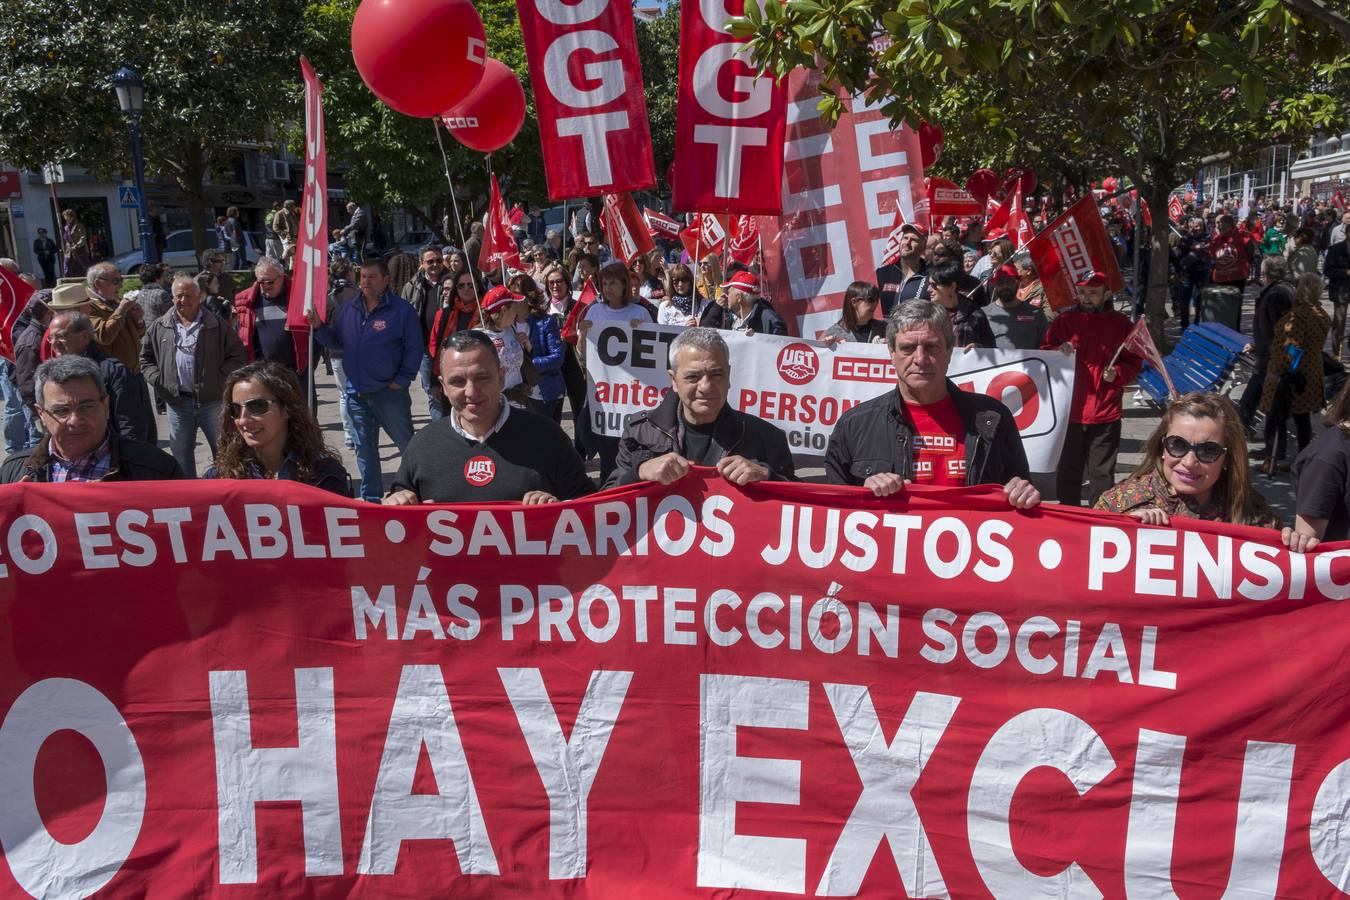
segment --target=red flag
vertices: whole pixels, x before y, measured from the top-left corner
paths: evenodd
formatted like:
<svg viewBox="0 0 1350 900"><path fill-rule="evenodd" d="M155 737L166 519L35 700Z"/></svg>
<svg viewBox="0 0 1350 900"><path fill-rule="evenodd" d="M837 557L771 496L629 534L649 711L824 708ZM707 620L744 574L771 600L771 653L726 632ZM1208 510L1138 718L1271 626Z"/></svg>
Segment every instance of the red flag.
<svg viewBox="0 0 1350 900"><path fill-rule="evenodd" d="M519 257L518 250L509 222L509 216L494 172L491 176L491 191L488 217L478 260L478 269L485 273L498 269L503 265L522 270L524 266Z"/></svg>
<svg viewBox="0 0 1350 900"><path fill-rule="evenodd" d="M998 228L1008 229L1012 203L1012 198L1006 199L1002 205L990 198L987 202L988 221L986 223L986 229L990 230ZM1015 193L1013 197L1019 197Z"/></svg>
<svg viewBox="0 0 1350 900"><path fill-rule="evenodd" d="M730 226L727 239L726 251L729 258L746 266L753 264L760 248L760 235L756 218L748 215L733 216L729 222Z"/></svg>
<svg viewBox="0 0 1350 900"><path fill-rule="evenodd" d="M587 308L598 296L593 280L589 277L585 283L568 315L561 331L561 336L567 342L574 345L579 341L578 325Z"/></svg>
<svg viewBox="0 0 1350 900"><path fill-rule="evenodd" d="M985 205L966 189L948 180L937 178L930 178L928 182L929 211L931 216L939 219L947 215L966 216L977 216L984 213Z"/></svg>
<svg viewBox="0 0 1350 900"><path fill-rule="evenodd" d="M610 249L615 257L627 264L635 257L653 250L655 246L650 231L631 194L604 194L605 229Z"/></svg>
<svg viewBox="0 0 1350 900"><path fill-rule="evenodd" d="M680 224L674 219L650 208L645 208L643 212L643 217L652 235L666 238L672 240L678 240L680 236Z"/></svg>
<svg viewBox="0 0 1350 900"><path fill-rule="evenodd" d="M692 219L690 226L680 233L680 238L690 256L697 261L709 253L721 254L724 250L724 242L727 230L724 218L708 213L695 213Z"/></svg>
<svg viewBox="0 0 1350 900"><path fill-rule="evenodd" d="M653 187L656 183L641 69L639 63L632 5L624 2L576 7L559 5L548 0L516 0L532 83L549 196L554 201Z"/></svg>
<svg viewBox="0 0 1350 900"><path fill-rule="evenodd" d="M308 60L302 56L300 61L304 85L305 131L305 151L306 161L299 234L296 241L293 277L287 311L287 327L293 330L308 330L307 312L313 308L322 320L327 315L326 306L328 283L328 254L329 236L327 206L326 149L322 103L322 84Z"/></svg>
<svg viewBox="0 0 1350 900"><path fill-rule="evenodd" d="M1052 308L1061 309L1077 304L1076 282L1094 270L1107 275L1109 291L1114 292L1124 289L1124 282L1094 198L1089 194L1075 203L1027 244L1027 248L1036 267Z"/></svg>
<svg viewBox="0 0 1350 900"><path fill-rule="evenodd" d="M745 55L737 52L744 41L730 37L724 30L728 17L742 15L748 0L731 0L727 3L686 3L681 7L675 164L680 174L673 187L676 210L778 215L782 210L782 177L787 120L786 83L750 68Z"/></svg>
<svg viewBox="0 0 1350 900"><path fill-rule="evenodd" d="M1160 374L1167 386L1171 396L1175 397L1178 393L1164 364L1162 356L1156 345L1150 332L1147 327L1146 318L1141 316L1136 322L1123 343L1116 353L1117 358L1122 351L1130 351L1146 360Z"/></svg>
<svg viewBox="0 0 1350 900"><path fill-rule="evenodd" d="M0 356L14 362L13 331L16 322L34 291L32 287L4 267L0 267Z"/></svg>
<svg viewBox="0 0 1350 900"><path fill-rule="evenodd" d="M1023 201L1020 193L1015 193L1004 206L1008 211L1005 219L1007 232L1019 250L1026 246L1035 236L1028 217L1023 208Z"/></svg>
<svg viewBox="0 0 1350 900"><path fill-rule="evenodd" d="M1182 201L1179 197L1173 195L1170 199L1168 204L1169 218L1175 223L1180 223L1184 212Z"/></svg>

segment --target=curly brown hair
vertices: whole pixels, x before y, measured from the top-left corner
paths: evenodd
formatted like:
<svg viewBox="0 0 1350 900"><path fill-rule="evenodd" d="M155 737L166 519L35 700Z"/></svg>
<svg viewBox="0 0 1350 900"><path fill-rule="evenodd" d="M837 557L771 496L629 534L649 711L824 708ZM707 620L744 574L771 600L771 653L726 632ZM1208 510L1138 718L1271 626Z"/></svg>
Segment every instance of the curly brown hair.
<svg viewBox="0 0 1350 900"><path fill-rule="evenodd" d="M297 480L312 484L316 478L316 467L322 458L338 459L337 455L327 447L319 424L306 403L298 377L292 370L272 361L260 361L245 366L230 374L225 383L215 466L220 478L249 479L254 477L254 467L261 465L254 451L243 439L229 411L234 386L246 380L264 387L280 404L288 418L285 452L295 458Z"/></svg>

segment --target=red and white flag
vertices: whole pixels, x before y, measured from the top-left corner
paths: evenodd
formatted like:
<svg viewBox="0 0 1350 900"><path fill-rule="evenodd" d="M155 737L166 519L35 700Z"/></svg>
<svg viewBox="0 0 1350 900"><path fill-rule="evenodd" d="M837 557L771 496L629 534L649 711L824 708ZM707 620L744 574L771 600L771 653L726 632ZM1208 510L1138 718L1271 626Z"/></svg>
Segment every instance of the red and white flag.
<svg viewBox="0 0 1350 900"><path fill-rule="evenodd" d="M929 214L935 221L949 215L960 216L979 216L985 212L985 206L970 191L948 180L939 178L929 178L928 183Z"/></svg>
<svg viewBox="0 0 1350 900"><path fill-rule="evenodd" d="M1116 352L1115 357L1119 357L1122 352L1129 351L1144 359L1160 374L1167 386L1171 396L1176 397L1178 393L1166 368L1162 356L1147 327L1146 317L1141 316L1135 323L1122 345Z"/></svg>
<svg viewBox="0 0 1350 900"><path fill-rule="evenodd" d="M477 266L481 272L487 273L505 266L517 269L524 269L513 234L507 209L494 172L491 176L491 191L488 217L482 242Z"/></svg>
<svg viewBox="0 0 1350 900"><path fill-rule="evenodd" d="M579 339L578 325L588 306L597 299L598 295L593 279L587 278L561 329L561 335L564 341L576 345Z"/></svg>
<svg viewBox="0 0 1350 900"><path fill-rule="evenodd" d="M672 240L678 240L680 236L681 226L676 220L657 211L646 207L643 211L643 217L650 231L654 237L660 237Z"/></svg>
<svg viewBox="0 0 1350 900"><path fill-rule="evenodd" d="M743 42L724 32L729 17L741 15L748 0L721 2L686 2L681 7L675 165L680 175L673 186L676 211L714 211L735 214L779 214L782 210L782 179L787 118L786 83L750 67L747 54L739 52Z"/></svg>
<svg viewBox="0 0 1350 900"><path fill-rule="evenodd" d="M554 201L643 189L656 183L641 69L639 63L632 5L628 3L559 4L550 0L516 0L533 90L549 196Z"/></svg>
<svg viewBox="0 0 1350 900"><path fill-rule="evenodd" d="M756 217L747 215L730 217L726 248L726 254L730 259L747 266L752 265L760 249L760 234Z"/></svg>
<svg viewBox="0 0 1350 900"><path fill-rule="evenodd" d="M708 213L694 213L689 226L680 233L680 238L690 256L697 262L709 253L721 254L724 250L724 243L727 231L726 218Z"/></svg>
<svg viewBox="0 0 1350 900"><path fill-rule="evenodd" d="M649 229L631 194L625 192L620 194L607 194L603 196L605 228L609 247L616 258L627 264L635 257L653 250L655 246Z"/></svg>
<svg viewBox="0 0 1350 900"><path fill-rule="evenodd" d="M1095 198L1089 194L1075 203L1052 223L1028 242L1027 249L1038 272L1051 308L1062 309L1077 304L1076 282L1094 271L1106 274L1108 291L1115 292L1124 289L1124 282L1118 266L1113 248L1097 207Z"/></svg>
<svg viewBox="0 0 1350 900"><path fill-rule="evenodd" d="M1030 221L1023 208L1023 200L1020 194L1016 193L1003 205L1007 212L1004 220L1007 233L1014 241L1016 248L1020 250L1032 240L1035 234L1031 226Z"/></svg>
<svg viewBox="0 0 1350 900"><path fill-rule="evenodd" d="M11 361L15 360L13 341L13 328L35 289L4 267L0 267L0 356Z"/></svg>
<svg viewBox="0 0 1350 900"><path fill-rule="evenodd" d="M322 84L308 60L302 56L300 62L304 83L305 137L305 181L303 189L299 232L296 242L294 268L287 311L287 326L293 330L308 330L307 314L313 309L322 320L327 316L326 304L328 284L328 251L329 239L326 176L326 148L322 102Z"/></svg>
<svg viewBox="0 0 1350 900"><path fill-rule="evenodd" d="M1182 201L1178 196L1174 195L1169 200L1168 206L1169 216L1172 222L1176 223L1180 223L1184 212Z"/></svg>

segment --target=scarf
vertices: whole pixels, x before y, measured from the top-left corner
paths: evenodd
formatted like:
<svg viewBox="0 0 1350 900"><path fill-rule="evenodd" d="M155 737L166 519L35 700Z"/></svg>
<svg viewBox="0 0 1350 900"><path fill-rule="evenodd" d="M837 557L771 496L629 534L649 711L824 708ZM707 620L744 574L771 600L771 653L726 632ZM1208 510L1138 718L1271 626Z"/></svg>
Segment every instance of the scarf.
<svg viewBox="0 0 1350 900"><path fill-rule="evenodd" d="M677 294L672 296L670 301L676 310L685 315L690 315L694 298L693 294L686 296L681 296Z"/></svg>

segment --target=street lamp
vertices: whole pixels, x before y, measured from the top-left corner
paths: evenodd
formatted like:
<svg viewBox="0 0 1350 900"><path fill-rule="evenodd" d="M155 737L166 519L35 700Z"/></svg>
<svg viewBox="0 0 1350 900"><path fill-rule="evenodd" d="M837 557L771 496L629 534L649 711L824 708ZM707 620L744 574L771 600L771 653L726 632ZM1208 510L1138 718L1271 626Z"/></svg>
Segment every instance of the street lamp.
<svg viewBox="0 0 1350 900"><path fill-rule="evenodd" d="M126 121L132 146L135 185L138 193L138 208L139 230L144 262L148 264L160 262L160 256L149 218L145 188L139 124L143 109L143 82L139 72L124 63L113 75L111 80L116 92L119 107Z"/></svg>

